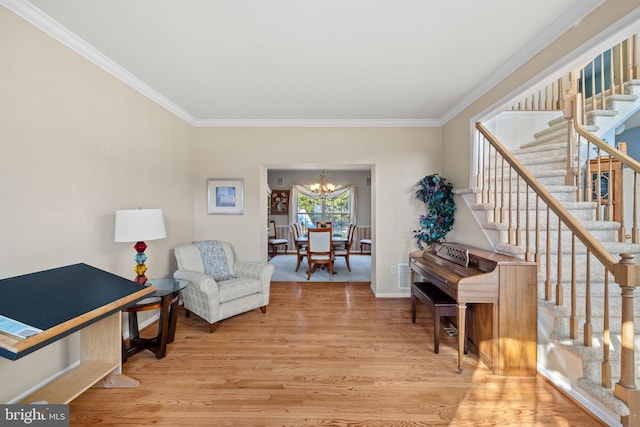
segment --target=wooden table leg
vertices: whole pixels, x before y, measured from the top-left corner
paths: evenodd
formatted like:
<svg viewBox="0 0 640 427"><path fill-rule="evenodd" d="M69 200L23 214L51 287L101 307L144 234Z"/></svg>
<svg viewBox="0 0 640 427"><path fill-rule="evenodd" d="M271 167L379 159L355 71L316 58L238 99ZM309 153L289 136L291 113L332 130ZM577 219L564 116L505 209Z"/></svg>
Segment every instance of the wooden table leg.
<svg viewBox="0 0 640 427"><path fill-rule="evenodd" d="M458 327L458 373L461 374L463 370L463 362L465 346L466 328L466 304L459 302L457 307Z"/></svg>
<svg viewBox="0 0 640 427"><path fill-rule="evenodd" d="M166 353L166 349L169 332L169 310L172 300L172 295L166 295L162 296L159 321L159 329L157 339L157 344L156 348L154 352L157 358L161 358L165 357Z"/></svg>
<svg viewBox="0 0 640 427"><path fill-rule="evenodd" d="M129 312L128 313L128 317L129 329L130 339L134 340L139 339L139 327L138 323L137 312L133 311Z"/></svg>
<svg viewBox="0 0 640 427"><path fill-rule="evenodd" d="M160 301L136 308L129 308L130 347L126 348L123 339L122 348L122 362L126 361L128 357L144 349L152 351L158 359L165 357L167 344L173 342L175 335L177 321L179 297L179 291L171 294L160 296ZM140 338L139 333L137 315L137 310L148 310L150 309L159 309L158 332L156 337L150 338Z"/></svg>
<svg viewBox="0 0 640 427"><path fill-rule="evenodd" d="M171 302L169 314L169 330L167 339L167 343L172 343L174 340L177 323L178 311L179 300L179 296L175 295Z"/></svg>

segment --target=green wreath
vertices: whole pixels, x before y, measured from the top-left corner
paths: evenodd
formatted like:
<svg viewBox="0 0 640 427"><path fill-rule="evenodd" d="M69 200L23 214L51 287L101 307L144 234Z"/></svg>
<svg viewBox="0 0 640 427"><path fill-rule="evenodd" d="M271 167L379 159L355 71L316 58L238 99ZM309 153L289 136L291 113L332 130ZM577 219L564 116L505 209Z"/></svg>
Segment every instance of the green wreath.
<svg viewBox="0 0 640 427"><path fill-rule="evenodd" d="M430 246L434 243L444 240L445 235L450 231L453 225L456 208L454 200L454 190L453 185L444 178L436 174L425 176L418 184L418 189L416 192L416 198L427 204L428 214L420 216L420 230L414 230L414 237L417 241L418 247L422 250L426 246Z"/></svg>

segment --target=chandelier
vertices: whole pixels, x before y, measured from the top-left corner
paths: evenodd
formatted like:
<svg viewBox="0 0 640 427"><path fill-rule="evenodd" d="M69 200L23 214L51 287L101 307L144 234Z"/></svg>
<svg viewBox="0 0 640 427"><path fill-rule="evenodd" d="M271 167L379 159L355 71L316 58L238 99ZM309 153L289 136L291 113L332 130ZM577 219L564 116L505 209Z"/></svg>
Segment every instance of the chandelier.
<svg viewBox="0 0 640 427"><path fill-rule="evenodd" d="M336 187L335 184L328 183L325 175L323 170L320 176L319 182L311 184L309 187L315 198L325 199L334 192Z"/></svg>

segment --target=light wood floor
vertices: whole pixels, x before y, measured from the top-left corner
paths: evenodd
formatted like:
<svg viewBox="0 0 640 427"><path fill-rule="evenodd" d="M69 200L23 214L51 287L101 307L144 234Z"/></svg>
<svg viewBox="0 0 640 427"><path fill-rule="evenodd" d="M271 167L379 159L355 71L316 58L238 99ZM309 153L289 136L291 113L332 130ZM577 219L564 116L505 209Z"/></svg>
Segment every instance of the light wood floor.
<svg viewBox="0 0 640 427"><path fill-rule="evenodd" d="M467 357L464 373L458 375L455 338L443 332L438 356L433 353L432 321L419 303L416 324L411 324L408 299L375 299L368 284L320 283L273 283L271 289L271 301L266 315L256 310L223 321L213 334L209 334L207 324L193 315L188 320L180 313L175 342L169 346L166 358L157 359L147 350L133 356L123 366L124 373L142 382L137 389L90 389L70 404L71 425L259 426L294 426L313 425L336 426L586 426L602 425L541 377L495 377L471 355Z"/></svg>

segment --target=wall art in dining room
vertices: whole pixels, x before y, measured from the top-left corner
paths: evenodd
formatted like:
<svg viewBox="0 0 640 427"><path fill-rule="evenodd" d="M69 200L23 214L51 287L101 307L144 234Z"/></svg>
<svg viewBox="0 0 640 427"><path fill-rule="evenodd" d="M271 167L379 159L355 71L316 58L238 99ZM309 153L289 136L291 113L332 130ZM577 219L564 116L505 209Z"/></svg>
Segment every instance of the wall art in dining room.
<svg viewBox="0 0 640 427"><path fill-rule="evenodd" d="M289 208L289 202L290 190L275 190L271 193L270 214L273 215L287 215Z"/></svg>

